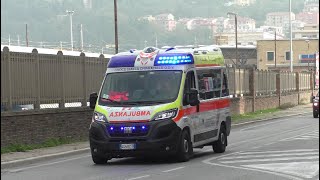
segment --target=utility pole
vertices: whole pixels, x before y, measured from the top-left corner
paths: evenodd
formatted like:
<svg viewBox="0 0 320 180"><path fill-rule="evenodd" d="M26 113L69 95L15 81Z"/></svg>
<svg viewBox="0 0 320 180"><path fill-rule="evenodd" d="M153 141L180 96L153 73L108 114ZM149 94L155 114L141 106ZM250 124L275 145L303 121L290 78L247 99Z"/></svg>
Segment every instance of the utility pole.
<svg viewBox="0 0 320 180"><path fill-rule="evenodd" d="M156 49L158 46L158 42L157 33L156 36Z"/></svg>
<svg viewBox="0 0 320 180"><path fill-rule="evenodd" d="M115 52L117 55L118 51L118 32L117 17L117 0L114 0L114 16L115 30Z"/></svg>
<svg viewBox="0 0 320 180"><path fill-rule="evenodd" d="M11 38L9 33L8 45L10 46L11 44Z"/></svg>
<svg viewBox="0 0 320 180"><path fill-rule="evenodd" d="M81 41L81 51L85 50L83 48L84 45L83 44L83 34L82 23L80 27Z"/></svg>
<svg viewBox="0 0 320 180"><path fill-rule="evenodd" d="M60 41L60 49L62 52L62 41Z"/></svg>
<svg viewBox="0 0 320 180"><path fill-rule="evenodd" d="M27 23L26 26L26 46L28 47L29 44L28 39L28 34Z"/></svg>
<svg viewBox="0 0 320 180"><path fill-rule="evenodd" d="M17 36L18 42L18 46L20 46L20 39L18 34Z"/></svg>
<svg viewBox="0 0 320 180"><path fill-rule="evenodd" d="M72 16L74 13L74 11L70 11L68 10L65 12L69 15L70 21L70 29L71 43L71 51L73 51L73 33L72 30L73 32L72 27Z"/></svg>
<svg viewBox="0 0 320 180"><path fill-rule="evenodd" d="M275 51L274 49L275 53L274 52L275 56L275 71L277 67L277 57L276 50L277 46L276 41L276 29L274 29L275 43Z"/></svg>
<svg viewBox="0 0 320 180"><path fill-rule="evenodd" d="M290 31L290 71L293 72L293 54L292 39L292 24L291 15L292 9L291 9L292 7L291 0L289 0L289 15Z"/></svg>

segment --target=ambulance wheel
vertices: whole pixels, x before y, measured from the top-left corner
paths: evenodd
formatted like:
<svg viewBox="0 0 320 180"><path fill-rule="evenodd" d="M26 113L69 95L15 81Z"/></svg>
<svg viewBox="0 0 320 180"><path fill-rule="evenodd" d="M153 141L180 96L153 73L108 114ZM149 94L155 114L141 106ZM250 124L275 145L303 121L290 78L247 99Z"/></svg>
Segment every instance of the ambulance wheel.
<svg viewBox="0 0 320 180"><path fill-rule="evenodd" d="M106 164L108 162L109 158L105 157L99 156L93 152L91 150L91 153L92 159L95 164Z"/></svg>
<svg viewBox="0 0 320 180"><path fill-rule="evenodd" d="M215 142L214 142L213 146L212 146L215 153L221 153L225 152L227 143L227 138L226 129L224 125L221 125L219 135L219 139Z"/></svg>
<svg viewBox="0 0 320 180"><path fill-rule="evenodd" d="M316 118L318 118L319 114L319 113L314 111L313 113L313 117Z"/></svg>
<svg viewBox="0 0 320 180"><path fill-rule="evenodd" d="M179 162L185 162L189 160L192 155L193 151L193 149L191 141L190 136L187 130L184 130L181 135L179 144L177 154L177 158Z"/></svg>

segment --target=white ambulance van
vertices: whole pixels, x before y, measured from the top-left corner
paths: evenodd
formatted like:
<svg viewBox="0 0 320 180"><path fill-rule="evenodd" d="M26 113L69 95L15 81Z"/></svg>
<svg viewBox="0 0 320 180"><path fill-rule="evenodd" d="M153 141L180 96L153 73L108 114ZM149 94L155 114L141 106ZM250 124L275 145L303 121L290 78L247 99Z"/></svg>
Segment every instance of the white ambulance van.
<svg viewBox="0 0 320 180"><path fill-rule="evenodd" d="M195 49L178 49L170 48L163 51L153 47L148 47L143 50L117 54L111 58L108 64L106 74L99 92L90 94L90 106L94 111L89 131L90 146L93 162L97 164L102 164L113 158L144 156L172 155L180 161L188 161L193 153L193 148L201 148L205 146L212 146L214 152L219 153L225 152L227 144L227 137L230 133L231 125L230 104L227 73L224 64L224 59L220 49L212 46Z"/></svg>

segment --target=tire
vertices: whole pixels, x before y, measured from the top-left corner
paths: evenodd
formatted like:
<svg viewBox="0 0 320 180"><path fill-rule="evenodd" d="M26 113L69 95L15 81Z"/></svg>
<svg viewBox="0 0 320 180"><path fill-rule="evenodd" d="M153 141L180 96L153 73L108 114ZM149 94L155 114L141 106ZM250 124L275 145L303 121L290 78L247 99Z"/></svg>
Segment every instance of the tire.
<svg viewBox="0 0 320 180"><path fill-rule="evenodd" d="M313 113L313 117L316 118L318 118L319 114L319 113L314 111Z"/></svg>
<svg viewBox="0 0 320 180"><path fill-rule="evenodd" d="M189 133L187 132L189 131L184 130L181 134L181 135L178 148L177 155L177 160L180 162L185 162L189 161L189 160L193 153L193 149Z"/></svg>
<svg viewBox="0 0 320 180"><path fill-rule="evenodd" d="M99 155L95 154L91 149L91 154L93 162L96 164L106 164L108 162L109 158L107 157L97 156Z"/></svg>
<svg viewBox="0 0 320 180"><path fill-rule="evenodd" d="M214 142L214 145L213 143L212 147L215 153L221 153L225 152L227 144L227 136L226 129L224 125L221 125L220 129L219 136L218 140Z"/></svg>

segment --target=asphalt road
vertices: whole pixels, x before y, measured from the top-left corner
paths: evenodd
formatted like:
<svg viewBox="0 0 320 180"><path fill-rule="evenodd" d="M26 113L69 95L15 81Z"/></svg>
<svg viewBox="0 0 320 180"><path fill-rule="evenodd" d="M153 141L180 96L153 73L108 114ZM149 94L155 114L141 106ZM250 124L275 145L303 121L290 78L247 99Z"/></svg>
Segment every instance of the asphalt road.
<svg viewBox="0 0 320 180"><path fill-rule="evenodd" d="M225 153L221 154L213 153L211 146L200 149L195 149L195 156L188 162L184 163L180 163L170 160L157 160L132 158L120 159L113 159L106 165L94 165L89 154L85 154L73 156L11 169L1 169L1 178L5 180L36 180L40 179L53 180L61 179L80 180L84 179L89 180L110 180L128 180L143 179L161 180L165 179L176 180L210 180L214 179L221 180L274 180L293 179L297 180L308 179L319 179L319 119L314 119L311 113L307 115L256 123L232 129L229 138L229 145Z"/></svg>

